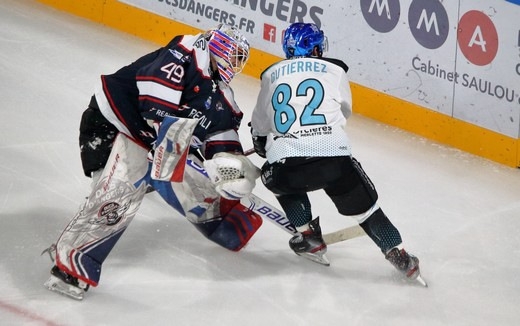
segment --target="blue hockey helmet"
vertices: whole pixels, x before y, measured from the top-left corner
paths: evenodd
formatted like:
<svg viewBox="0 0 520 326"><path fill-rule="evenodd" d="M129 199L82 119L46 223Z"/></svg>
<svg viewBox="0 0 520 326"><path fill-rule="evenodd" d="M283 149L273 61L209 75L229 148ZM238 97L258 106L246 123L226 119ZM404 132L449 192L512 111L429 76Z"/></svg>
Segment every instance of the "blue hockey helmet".
<svg viewBox="0 0 520 326"><path fill-rule="evenodd" d="M328 47L327 39L323 31L318 28L314 23L292 23L286 30L284 34L283 44L283 48L286 58L297 57L309 57L314 56L321 57Z"/></svg>
<svg viewBox="0 0 520 326"><path fill-rule="evenodd" d="M250 46L246 38L234 27L227 25L221 24L214 29L207 32L210 54L214 59L217 65L220 77L225 83L229 84L233 77L237 74L241 72L249 57Z"/></svg>

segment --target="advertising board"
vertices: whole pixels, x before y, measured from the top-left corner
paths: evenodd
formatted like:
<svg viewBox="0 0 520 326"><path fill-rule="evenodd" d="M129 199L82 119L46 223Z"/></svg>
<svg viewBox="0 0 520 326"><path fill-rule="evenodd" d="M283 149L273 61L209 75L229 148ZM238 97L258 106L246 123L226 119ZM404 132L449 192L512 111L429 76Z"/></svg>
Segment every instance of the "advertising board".
<svg viewBox="0 0 520 326"><path fill-rule="evenodd" d="M255 48L277 56L283 56L280 45L284 29L291 23L297 21L313 22L323 29L328 37L330 50L328 55L342 59L350 66L350 78L356 83L435 111L517 139L520 133L520 20L520 0L466 0L450 1L428 0L362 0L339 2L331 0L316 1L299 0L120 0L122 2L205 30L221 23L232 24L243 32Z"/></svg>

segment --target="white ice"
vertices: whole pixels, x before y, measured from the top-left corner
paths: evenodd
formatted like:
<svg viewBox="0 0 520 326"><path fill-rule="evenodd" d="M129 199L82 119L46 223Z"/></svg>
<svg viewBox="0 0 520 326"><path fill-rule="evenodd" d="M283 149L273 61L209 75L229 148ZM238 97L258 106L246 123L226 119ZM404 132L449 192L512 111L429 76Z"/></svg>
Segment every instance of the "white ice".
<svg viewBox="0 0 520 326"><path fill-rule="evenodd" d="M380 204L402 234L406 248L420 258L424 278L429 282L429 289L405 282L366 236L329 246L331 267L324 267L297 256L287 247L288 235L266 221L247 247L239 253L229 252L208 241L185 220L176 214L154 194L147 196L139 213L106 261L99 286L90 290L81 303L47 291L42 284L48 277L51 264L47 256L40 256L41 251L54 242L88 193L89 180L82 175L78 146L79 121L100 74L110 73L159 46L28 0L1 0L0 5L0 282L0 325L262 325L519 325L520 314L520 171L436 143L356 115L348 122L355 155L361 162L380 192ZM237 99L245 114L241 136L247 147L251 145L247 124L259 86L258 79L242 75L233 82ZM328 199L320 192L312 194L314 214L321 216L324 231L329 232L355 223L351 219L339 216ZM277 205L275 198L259 183L254 193ZM260 166L261 160L254 156L254 162Z"/></svg>

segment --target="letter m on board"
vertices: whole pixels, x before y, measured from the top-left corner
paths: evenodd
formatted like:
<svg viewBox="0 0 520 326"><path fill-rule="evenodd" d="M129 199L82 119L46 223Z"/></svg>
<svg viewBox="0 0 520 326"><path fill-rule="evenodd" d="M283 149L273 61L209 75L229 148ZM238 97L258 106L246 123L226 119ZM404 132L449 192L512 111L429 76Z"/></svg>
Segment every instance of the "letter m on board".
<svg viewBox="0 0 520 326"><path fill-rule="evenodd" d="M374 7L376 7L378 16L382 16L383 12L383 10L385 10L387 18L390 19L391 19L391 15L388 3L388 0L372 0L371 4L368 11L369 13L373 13Z"/></svg>
<svg viewBox="0 0 520 326"><path fill-rule="evenodd" d="M438 37L440 34L437 18L435 12L432 13L430 17L428 17L425 9L423 9L417 24L416 29L419 29L423 23L426 27L426 31L429 33L433 25L434 29L435 27L435 32Z"/></svg>

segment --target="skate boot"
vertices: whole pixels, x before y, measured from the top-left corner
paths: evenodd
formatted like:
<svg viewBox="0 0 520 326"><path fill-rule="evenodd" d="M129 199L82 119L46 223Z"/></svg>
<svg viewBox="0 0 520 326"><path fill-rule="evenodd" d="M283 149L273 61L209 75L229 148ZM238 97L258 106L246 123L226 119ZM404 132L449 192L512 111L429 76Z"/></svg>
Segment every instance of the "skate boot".
<svg viewBox="0 0 520 326"><path fill-rule="evenodd" d="M395 247L386 253L385 258L398 270L405 275L408 279L412 280L416 280L423 286L427 287L427 284L421 276L419 266L419 259L413 255L407 253L404 249L400 249Z"/></svg>
<svg viewBox="0 0 520 326"><path fill-rule="evenodd" d="M289 247L298 255L306 258L323 265L328 266L331 264L325 254L327 251L327 246L322 237L321 229L319 225L319 217L318 217L309 223L309 229L293 237L289 241Z"/></svg>
<svg viewBox="0 0 520 326"><path fill-rule="evenodd" d="M50 290L72 298L78 300L83 300L84 294L88 289L89 285L82 281L72 276L61 270L55 265L51 270L51 277L43 285Z"/></svg>

